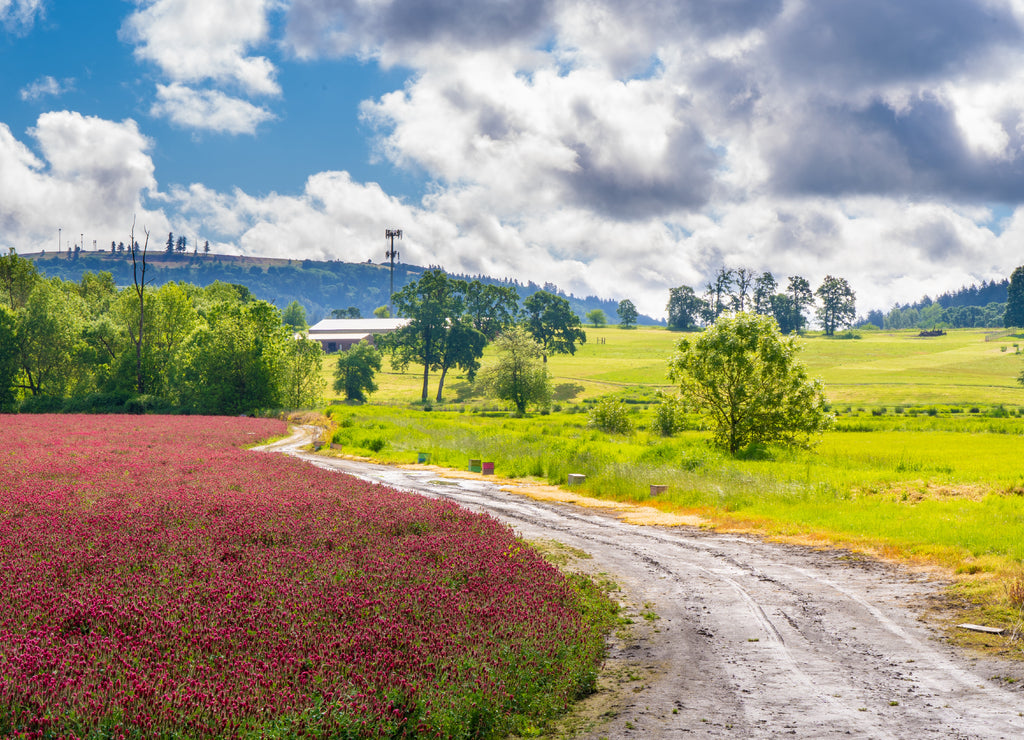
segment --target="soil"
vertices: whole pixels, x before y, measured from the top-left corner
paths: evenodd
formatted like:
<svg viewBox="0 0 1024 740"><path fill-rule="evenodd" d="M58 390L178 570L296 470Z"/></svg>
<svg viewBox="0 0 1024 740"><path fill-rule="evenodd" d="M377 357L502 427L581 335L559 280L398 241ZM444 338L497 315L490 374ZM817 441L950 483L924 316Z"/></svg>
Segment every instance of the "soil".
<svg viewBox="0 0 1024 740"><path fill-rule="evenodd" d="M562 733L581 738L775 737L824 738L1024 738L1024 666L1015 662L968 654L947 643L933 613L937 599L947 584L937 576L845 551L772 543L751 536L715 532L693 520L647 524L643 513L621 511L620 506L580 505L583 498L561 491L559 501L481 476L447 477L448 472L428 466L398 467L300 452L310 432L298 432L295 437L264 448L293 454L316 465L435 498L451 500L509 523L523 538L555 550L572 568L612 579L631 623L611 637L600 689L563 722Z"/></svg>

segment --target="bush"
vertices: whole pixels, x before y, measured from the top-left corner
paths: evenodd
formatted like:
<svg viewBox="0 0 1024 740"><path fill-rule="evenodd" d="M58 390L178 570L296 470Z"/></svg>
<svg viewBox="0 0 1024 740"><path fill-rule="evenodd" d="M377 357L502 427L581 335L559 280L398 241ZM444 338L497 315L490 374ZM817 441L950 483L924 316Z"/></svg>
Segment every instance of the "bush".
<svg viewBox="0 0 1024 740"><path fill-rule="evenodd" d="M588 426L610 433L626 434L632 431L633 425L625 405L609 398L600 400L589 413L589 419Z"/></svg>
<svg viewBox="0 0 1024 740"><path fill-rule="evenodd" d="M30 396L22 401L20 408L21 413L35 413L39 414L56 413L61 413L64 409L64 399L47 396Z"/></svg>
<svg viewBox="0 0 1024 740"><path fill-rule="evenodd" d="M670 437L683 430L684 426L684 408L680 399L675 396L665 396L662 401L656 408L652 429L664 437Z"/></svg>

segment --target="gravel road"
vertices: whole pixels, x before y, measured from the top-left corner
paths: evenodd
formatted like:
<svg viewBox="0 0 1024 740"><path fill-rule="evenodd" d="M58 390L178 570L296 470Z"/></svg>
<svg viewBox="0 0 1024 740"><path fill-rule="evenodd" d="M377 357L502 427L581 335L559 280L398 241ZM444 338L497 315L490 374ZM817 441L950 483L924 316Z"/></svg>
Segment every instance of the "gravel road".
<svg viewBox="0 0 1024 740"><path fill-rule="evenodd" d="M966 656L943 643L938 632L920 619L924 604L943 584L921 573L843 552L768 543L752 537L717 533L696 527L639 526L625 523L612 512L529 498L487 479L445 478L440 470L424 467L401 468L301 453L297 446L308 440L299 436L269 447L323 467L431 497L447 499L507 522L526 540L552 540L590 555L573 563L582 569L611 576L622 588L621 598L637 617L628 635L613 638L608 672L581 734L583 738L772 737L825 738L1024 738L1024 667L1014 663Z"/></svg>

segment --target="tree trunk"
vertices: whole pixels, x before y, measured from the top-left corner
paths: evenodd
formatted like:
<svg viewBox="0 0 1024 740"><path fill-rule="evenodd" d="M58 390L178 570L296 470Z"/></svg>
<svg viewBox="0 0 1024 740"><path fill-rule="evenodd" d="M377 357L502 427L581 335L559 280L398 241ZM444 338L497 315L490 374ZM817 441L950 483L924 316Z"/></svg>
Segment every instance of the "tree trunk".
<svg viewBox="0 0 1024 740"><path fill-rule="evenodd" d="M144 391L144 382L143 378L141 350L142 346L144 325L144 288L139 288L138 293L140 300L139 329L138 334L138 340L136 344L136 353L137 365L136 370L137 392L141 395Z"/></svg>
<svg viewBox="0 0 1024 740"><path fill-rule="evenodd" d="M439 382L436 398L436 402L441 403L443 399L442 393L447 371L448 368L446 366L441 368L441 372Z"/></svg>
<svg viewBox="0 0 1024 740"><path fill-rule="evenodd" d="M429 367L429 364L424 364L423 379L422 391L421 398L422 402L426 402L428 398Z"/></svg>

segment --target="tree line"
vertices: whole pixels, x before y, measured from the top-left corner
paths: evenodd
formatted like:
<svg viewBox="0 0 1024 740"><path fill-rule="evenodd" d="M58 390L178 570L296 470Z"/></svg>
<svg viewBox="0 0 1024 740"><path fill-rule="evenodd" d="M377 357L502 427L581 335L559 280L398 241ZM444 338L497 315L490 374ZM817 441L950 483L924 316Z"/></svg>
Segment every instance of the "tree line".
<svg viewBox="0 0 1024 740"><path fill-rule="evenodd" d="M919 305L899 306L894 307L884 314L880 311L870 311L867 317L867 322L885 330L916 329L926 330L952 328L998 328L1004 326L1007 302L993 302L983 306L969 305L943 307L938 301Z"/></svg>
<svg viewBox="0 0 1024 740"><path fill-rule="evenodd" d="M404 371L412 362L423 367L421 401L428 401L431 373L437 373L436 401L443 400L444 385L449 372L459 369L472 381L480 367L480 360L487 345L518 327L528 336L543 364L550 354L575 354L578 345L587 342L579 317L564 297L540 289L521 302L518 291L514 287L453 278L440 269L429 269L416 281L408 284L391 297L396 314L410 320L406 326L380 338L379 344L391 357L393 367Z"/></svg>
<svg viewBox="0 0 1024 740"><path fill-rule="evenodd" d="M773 317L783 333L800 332L807 327L812 310L826 334L831 336L838 329L850 326L855 322L855 294L846 279L828 275L814 292L808 281L799 275L790 276L785 286L780 285L771 272L756 273L746 268L730 269L724 267L719 269L714 278L705 284L702 295L685 285L670 289L667 307L669 329L690 330L714 324L724 312L749 313Z"/></svg>
<svg viewBox="0 0 1024 740"><path fill-rule="evenodd" d="M868 321L884 329L897 329L918 328L923 330L953 328L981 328L1024 327L1024 266L1018 266L1009 278L1001 281L982 282L980 286L971 286L952 293L941 294L934 302L927 296L914 304L894 306L889 312L883 315L880 311L871 311L868 316Z"/></svg>
<svg viewBox="0 0 1024 740"><path fill-rule="evenodd" d="M312 406L321 400L322 351L318 343L294 335L275 306L258 299L244 286L219 282L203 287L177 282L154 287L146 281L146 244L129 241L134 271L131 286L118 288L110 272L84 273L78 282L42 276L32 261L18 257L13 251L0 258L0 407L9 410L20 406L25 410L159 410L217 414L250 413L258 409Z"/></svg>

